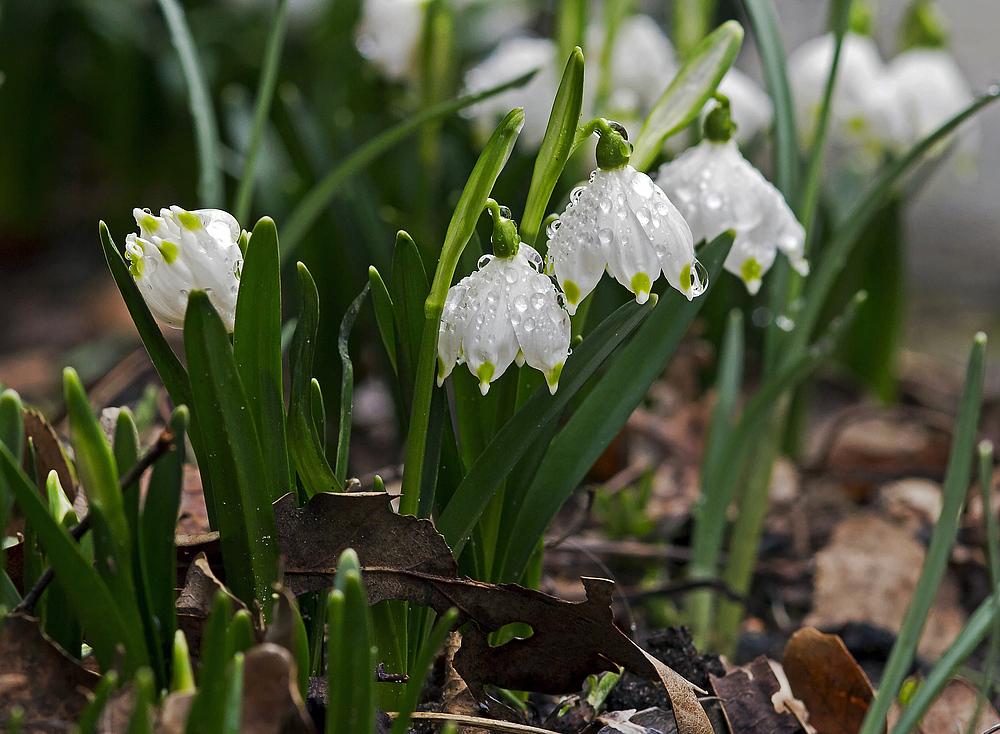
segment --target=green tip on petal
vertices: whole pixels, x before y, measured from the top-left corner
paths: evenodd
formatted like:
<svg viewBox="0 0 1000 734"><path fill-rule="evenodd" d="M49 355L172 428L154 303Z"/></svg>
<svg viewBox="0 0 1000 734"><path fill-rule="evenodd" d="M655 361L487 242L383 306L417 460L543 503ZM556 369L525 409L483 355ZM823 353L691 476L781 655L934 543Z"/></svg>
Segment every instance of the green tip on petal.
<svg viewBox="0 0 1000 734"><path fill-rule="evenodd" d="M681 272L679 278L682 291L689 291L692 285L691 270L691 265L686 263Z"/></svg>
<svg viewBox="0 0 1000 734"><path fill-rule="evenodd" d="M751 257L745 261L741 267L741 278L747 283L760 280L762 275L762 269L760 264L755 258Z"/></svg>
<svg viewBox="0 0 1000 734"><path fill-rule="evenodd" d="M480 381L480 387L481 393L485 396L489 390L490 382L492 379L495 372L495 366L490 362L484 362L478 369L476 373Z"/></svg>
<svg viewBox="0 0 1000 734"><path fill-rule="evenodd" d="M437 384L439 388L442 385L446 376L446 366L442 358L438 355L437 362L438 367L437 374Z"/></svg>
<svg viewBox="0 0 1000 734"><path fill-rule="evenodd" d="M651 284L649 276L644 273L637 273L631 280L630 284L633 292L637 296L637 300L642 304L647 299L651 289Z"/></svg>
<svg viewBox="0 0 1000 734"><path fill-rule="evenodd" d="M202 222L198 216L190 212L185 211L177 215L180 222L185 228L192 231L196 231L202 227Z"/></svg>
<svg viewBox="0 0 1000 734"><path fill-rule="evenodd" d="M580 290L578 286L574 281L566 280L563 284L564 293L568 302L573 305L577 305L580 297Z"/></svg>
<svg viewBox="0 0 1000 734"><path fill-rule="evenodd" d="M172 264L176 260L178 253L178 248L176 243L166 240L162 240L158 248L165 263L168 265Z"/></svg>
<svg viewBox="0 0 1000 734"><path fill-rule="evenodd" d="M159 223L157 219L151 215L144 215L140 221L140 226L148 232L154 232L159 228Z"/></svg>
<svg viewBox="0 0 1000 734"><path fill-rule="evenodd" d="M545 378L551 395L555 393L558 387L558 383L565 363L560 362L550 371L546 373Z"/></svg>
<svg viewBox="0 0 1000 734"><path fill-rule="evenodd" d="M129 271L135 281L141 279L143 268L143 262L141 257L131 257L129 260Z"/></svg>

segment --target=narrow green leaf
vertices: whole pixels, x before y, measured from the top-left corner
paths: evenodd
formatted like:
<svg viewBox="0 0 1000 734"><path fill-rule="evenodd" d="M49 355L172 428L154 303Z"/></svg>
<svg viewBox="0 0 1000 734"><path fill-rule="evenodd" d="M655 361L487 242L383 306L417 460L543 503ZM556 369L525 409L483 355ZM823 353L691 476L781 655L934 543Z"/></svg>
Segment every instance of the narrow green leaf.
<svg viewBox="0 0 1000 734"><path fill-rule="evenodd" d="M513 88L526 84L536 74L536 69L515 79L479 93L464 96L438 104L390 128L366 142L351 156L332 171L301 200L283 227L283 241L282 262L287 261L310 228L341 189L346 184L357 174L398 143L419 130L427 123L444 118L464 108Z"/></svg>
<svg viewBox="0 0 1000 734"><path fill-rule="evenodd" d="M192 692L196 690L193 671L186 636L182 630L176 630L173 637L170 692Z"/></svg>
<svg viewBox="0 0 1000 734"><path fill-rule="evenodd" d="M572 152L582 110L584 91L584 57L581 49L577 46L569 55L552 107L546 130L536 158L520 228L520 234L523 240L530 245L534 245L552 193Z"/></svg>
<svg viewBox="0 0 1000 734"><path fill-rule="evenodd" d="M218 125L205 77L182 5L178 0L158 0L170 31L173 44L178 53L183 74L188 88L190 112L194 121L198 151L200 173L199 180L199 199L202 207L219 208L224 205L224 186L220 161Z"/></svg>
<svg viewBox="0 0 1000 734"><path fill-rule="evenodd" d="M1000 86L995 86L910 149L907 154L885 168L858 198L856 203L842 218L833 238L824 249L818 266L808 280L805 295L805 307L798 317L786 354L786 359L802 349L811 337L830 291L864 229L885 203L904 174L931 149L968 119L1000 98Z"/></svg>
<svg viewBox="0 0 1000 734"><path fill-rule="evenodd" d="M413 240L407 232L401 230L397 233L393 256L390 283L395 322L399 331L399 339L400 349L407 379L411 382L416 370L417 360L424 323L424 304L429 292L429 283L419 251ZM406 392L412 391L412 386L407 386Z"/></svg>
<svg viewBox="0 0 1000 734"><path fill-rule="evenodd" d="M322 443L325 444L327 439L327 430L325 401L322 393L322 389L319 382L316 378L312 378L310 382L310 401L311 417L317 433Z"/></svg>
<svg viewBox="0 0 1000 734"><path fill-rule="evenodd" d="M352 364L349 353L349 337L355 321L368 294L370 285L366 284L360 293L352 303L341 323L338 342L338 350L342 364L341 404L336 465L336 475L339 482L343 485L346 480L350 442L354 385Z"/></svg>
<svg viewBox="0 0 1000 734"><path fill-rule="evenodd" d="M934 528L920 577L883 674L877 693L868 710L859 734L876 734L885 728L886 717L909 670L932 603L946 569L971 475L976 434L981 404L985 365L986 335L980 332L975 338L967 370L965 386L943 487L943 508Z"/></svg>
<svg viewBox="0 0 1000 734"><path fill-rule="evenodd" d="M242 222L249 216L255 178L256 162L275 91L281 55L287 29L289 0L280 0L272 25L259 78L252 126L245 156L243 169L235 201L234 213L237 221Z"/></svg>
<svg viewBox="0 0 1000 734"><path fill-rule="evenodd" d="M245 387L251 416L256 426L272 501L292 490L292 477L287 450L284 407L282 395L281 310L280 266L278 237L274 222L267 216L257 222L250 238L241 273L233 339L234 354L241 381Z"/></svg>
<svg viewBox="0 0 1000 734"><path fill-rule="evenodd" d="M553 396L546 390L536 391L516 414L500 430L482 452L439 516L436 526L456 555L460 553L476 522L503 480L546 431L546 427L555 423L574 397L607 359L653 310L654 304L640 305L631 300L619 308L603 322L575 349L560 378L560 387ZM516 487L509 487L510 492L516 491Z"/></svg>
<svg viewBox="0 0 1000 734"><path fill-rule="evenodd" d="M338 481L326 457L324 445L313 421L311 385L316 339L320 317L319 306L319 295L313 278L304 264L298 263L298 270L301 292L300 311L291 349L291 386L287 430L289 452L307 496L310 497L319 492L342 491L343 487Z"/></svg>
<svg viewBox="0 0 1000 734"><path fill-rule="evenodd" d="M665 366L705 299L689 301L680 293L668 287L668 291L628 343L617 351L607 370L563 428L556 434L527 492L513 527L504 529L506 533L502 580L518 579L551 520L604 449L615 437ZM721 274L722 266L734 239L731 232L719 236L698 254L708 273L709 287Z"/></svg>
<svg viewBox="0 0 1000 734"><path fill-rule="evenodd" d="M76 658L80 658L83 639L82 631L79 621L73 612L71 600L60 583L59 578L55 578L42 597L44 604L44 625L44 632L62 648ZM45 493L50 515L68 531L79 521L61 485L56 470L51 470L46 480ZM25 543L34 542L34 532L28 533L28 524L26 524ZM92 553L88 553L85 547L84 554L89 557Z"/></svg>
<svg viewBox="0 0 1000 734"><path fill-rule="evenodd" d="M774 122L773 167L775 184L791 204L798 198L799 154L791 92L788 80L786 57L773 0L742 0L751 24L762 63L766 85L774 107Z"/></svg>
<svg viewBox="0 0 1000 734"><path fill-rule="evenodd" d="M371 266L369 270L369 284L371 288L373 306L380 335L394 372L398 373L396 349L394 306L386 285L375 267Z"/></svg>
<svg viewBox="0 0 1000 734"><path fill-rule="evenodd" d="M351 691L348 677L340 666L342 662L342 652L345 642L344 620L345 616L345 596L342 590L334 588L330 593L328 602L327 631L326 635L327 655L328 704L326 713L325 734L351 734L341 723L351 702Z"/></svg>
<svg viewBox="0 0 1000 734"><path fill-rule="evenodd" d="M241 724L243 695L244 667L244 655L241 651L233 656L227 672L225 703L220 734L239 734L242 730Z"/></svg>
<svg viewBox="0 0 1000 734"><path fill-rule="evenodd" d="M25 431L23 419L23 406L18 395L15 391L7 389L0 394L0 444L5 445L20 467L22 462L25 437ZM7 520L13 501L11 491L6 485L5 479L0 474L0 528L6 528ZM3 566L4 551L0 546L0 566Z"/></svg>
<svg viewBox="0 0 1000 734"><path fill-rule="evenodd" d="M993 483L994 464L993 443L988 440L982 440L977 447L978 459L978 480L983 508L982 514L987 541L986 546L991 582L995 595L1000 595L1000 527L993 501ZM994 617L986 656L983 662L983 675L978 687L978 698L975 713L971 718L967 732L975 734L974 728L991 696L1000 660L1000 617Z"/></svg>
<svg viewBox="0 0 1000 734"><path fill-rule="evenodd" d="M145 648L140 624L127 625L107 585L83 553L81 548L49 513L38 492L20 468L6 446L0 445L0 468L25 519L31 523L52 567L70 598L75 612L84 628L97 660L102 669L107 670L115 664L118 645L123 645L127 653L124 661L124 674L129 675L145 662Z"/></svg>
<svg viewBox="0 0 1000 734"><path fill-rule="evenodd" d="M176 558L175 535L183 485L185 450L184 439L189 413L185 405L175 409L170 421L170 428L174 435L173 446L169 453L159 459L153 467L140 520L141 559L149 590L151 611L162 640L165 658L170 655L169 647L176 628L176 617L174 587L176 580Z"/></svg>
<svg viewBox="0 0 1000 734"><path fill-rule="evenodd" d="M375 731L376 704L373 673L376 663L376 652L371 616L360 574L352 569L343 574L343 590L336 589L331 593L329 641L329 676L330 706L327 711L327 733L352 734ZM342 600L333 601L342 596ZM333 692L338 689L336 697Z"/></svg>
<svg viewBox="0 0 1000 734"><path fill-rule="evenodd" d="M227 653L227 628L232 612L231 602L226 594L220 591L215 596L212 609L205 626L200 649L200 667L198 675L198 691L191 706L184 734L216 734L221 730L226 708L227 678L226 673L228 660Z"/></svg>
<svg viewBox="0 0 1000 734"><path fill-rule="evenodd" d="M133 544L119 483L119 477L112 450L90 406L79 378L71 367L64 370L64 395L71 426L71 434L75 455L75 464L88 499L88 515L91 519L96 566L112 595L124 621L132 632L141 634L144 629L133 571ZM142 644L138 649L126 651L136 668L150 664L146 644Z"/></svg>
<svg viewBox="0 0 1000 734"><path fill-rule="evenodd" d="M454 626L458 618L458 613L456 609L452 608L442 615L423 644L416 660L416 664L411 669L402 704L393 723L390 734L404 734L408 732L411 719L411 714L415 711L426 680L431 667L438 652L445 639Z"/></svg>
<svg viewBox="0 0 1000 734"><path fill-rule="evenodd" d="M103 220L99 226L101 241L107 263L141 339L174 405L192 405L192 400L189 378L186 370L166 341L129 272L127 264L114 242ZM210 525L216 528L214 494L212 490L212 483L206 460L207 455L199 426L193 421L189 428L190 439L199 465Z"/></svg>
<svg viewBox="0 0 1000 734"><path fill-rule="evenodd" d="M231 658L238 653L245 652L256 644L256 637L253 627L253 621L248 611L241 609L234 614L227 631L227 657Z"/></svg>
<svg viewBox="0 0 1000 734"><path fill-rule="evenodd" d="M112 692L118 687L118 673L112 669L103 675L94 690L93 697L81 715L77 724L80 734L95 734L100 717Z"/></svg>
<svg viewBox="0 0 1000 734"><path fill-rule="evenodd" d="M248 405L225 327L205 293L197 290L190 294L185 320L185 346L192 379L195 414L204 433L212 475L219 478L216 497L223 558L229 587L248 604L257 599L265 610L277 572L277 534L266 477L260 446Z"/></svg>
<svg viewBox="0 0 1000 734"><path fill-rule="evenodd" d="M588 3L584 0L559 0L556 9L556 30L555 34L558 51L558 58L567 58L572 52L575 47L584 45L587 25Z"/></svg>
<svg viewBox="0 0 1000 734"><path fill-rule="evenodd" d="M701 41L680 71L652 108L634 142L631 165L639 170L645 170L653 164L660 151L665 140L695 120L738 54L744 34L742 27L735 21L727 21Z"/></svg>
<svg viewBox="0 0 1000 734"><path fill-rule="evenodd" d="M521 108L511 111L497 127L477 161L462 193L446 232L441 255L424 308L425 318L414 384L414 395L412 403L399 511L402 515L418 513L422 486L425 478L425 464L436 370L438 330L445 300L459 260L465 247L475 231L475 227L494 185L509 157L524 122L524 113Z"/></svg>

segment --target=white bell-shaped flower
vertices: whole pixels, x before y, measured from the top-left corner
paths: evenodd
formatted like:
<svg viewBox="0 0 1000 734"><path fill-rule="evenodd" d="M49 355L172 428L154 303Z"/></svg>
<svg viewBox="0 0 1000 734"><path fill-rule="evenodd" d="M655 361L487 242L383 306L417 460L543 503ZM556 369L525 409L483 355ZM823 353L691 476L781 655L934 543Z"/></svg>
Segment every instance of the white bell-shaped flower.
<svg viewBox="0 0 1000 734"><path fill-rule="evenodd" d="M134 208L133 214L140 229L139 234L131 233L126 237L126 252L130 272L153 315L171 327L183 328L189 293L196 289L205 291L229 331L233 331L243 254L239 245L241 230L235 218L225 211L214 209L187 211L177 206L161 210L158 217L145 210Z"/></svg>
<svg viewBox="0 0 1000 734"><path fill-rule="evenodd" d="M538 70L528 83L501 93L467 108L462 114L478 121L484 133L492 131L497 122L514 107L524 108L525 120L519 140L536 149L543 139L554 98L558 89L561 71L557 66L557 46L549 39L525 37L517 37L503 41L492 54L465 74L465 94L480 92L513 80L536 69Z"/></svg>
<svg viewBox="0 0 1000 734"><path fill-rule="evenodd" d="M402 81L413 76L415 52L420 40L427 0L363 0L362 15L356 31L356 44L360 53L378 68L389 80Z"/></svg>
<svg viewBox="0 0 1000 734"><path fill-rule="evenodd" d="M442 384L456 364L465 363L478 380L483 394L487 394L491 382L500 377L512 362L525 363L543 373L550 391L554 393L569 352L571 333L570 318L562 304L562 299L550 277L541 272L542 258L532 247L519 243L513 223L498 211L493 214L497 219L493 242L498 255L481 257L478 269L449 289L443 310L438 339L438 385ZM501 236L507 241L498 245ZM506 231L497 233L502 226Z"/></svg>
<svg viewBox="0 0 1000 734"><path fill-rule="evenodd" d="M671 285L691 299L704 291L707 286L704 268L696 261L691 230L669 198L648 176L627 164L630 147L620 133L602 120L597 125L602 128L597 155L599 169L592 173L589 184L575 189L564 213L548 227L548 266L564 291L569 312L574 313L579 304L596 286L605 269L619 282L634 293L639 304L647 300L653 283L662 273Z"/></svg>
<svg viewBox="0 0 1000 734"><path fill-rule="evenodd" d="M860 170L870 170L880 161L885 152L898 150L911 136L911 128L899 90L890 78L885 64L873 39L849 31L844 37L832 101L829 134L830 145L846 154L848 163ZM831 33L805 42L790 55L787 66L801 143L807 147L812 145L835 49L835 39Z"/></svg>
<svg viewBox="0 0 1000 734"><path fill-rule="evenodd" d="M808 275L808 264L804 257L805 232L779 191L743 157L733 136L735 127L729 113L730 103L723 95L717 95L717 105L705 122L705 140L660 168L656 182L677 205L696 239L711 240L729 229L735 231L735 240L724 264L725 269L741 278L752 295L761 287L761 279L774 262L778 250L784 252L799 273Z"/></svg>

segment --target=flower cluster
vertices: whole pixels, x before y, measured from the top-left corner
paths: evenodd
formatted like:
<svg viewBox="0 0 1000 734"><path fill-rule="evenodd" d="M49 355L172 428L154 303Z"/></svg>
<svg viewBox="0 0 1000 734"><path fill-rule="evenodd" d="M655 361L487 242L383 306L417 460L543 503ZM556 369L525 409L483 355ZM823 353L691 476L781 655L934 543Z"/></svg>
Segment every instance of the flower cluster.
<svg viewBox="0 0 1000 734"><path fill-rule="evenodd" d="M487 394L491 382L499 378L515 359L519 366L525 363L543 372L550 392L555 393L570 346L571 328L569 315L563 307L562 298L549 277L541 272L542 258L533 248L520 242L508 212L490 201L490 209L495 221L493 237L495 256L483 256L477 270L449 289L439 329L438 352L438 385L442 383L456 364L465 363L478 380L483 394Z"/></svg>
<svg viewBox="0 0 1000 734"><path fill-rule="evenodd" d="M243 256L240 246L241 229L234 217L225 211L214 209L187 211L175 205L167 209L161 209L159 217L146 210L135 208L133 214L140 231L126 236L126 251L131 275L150 310L159 320L174 328L183 328L188 296L196 288L205 292L230 332L234 329L235 314Z"/></svg>

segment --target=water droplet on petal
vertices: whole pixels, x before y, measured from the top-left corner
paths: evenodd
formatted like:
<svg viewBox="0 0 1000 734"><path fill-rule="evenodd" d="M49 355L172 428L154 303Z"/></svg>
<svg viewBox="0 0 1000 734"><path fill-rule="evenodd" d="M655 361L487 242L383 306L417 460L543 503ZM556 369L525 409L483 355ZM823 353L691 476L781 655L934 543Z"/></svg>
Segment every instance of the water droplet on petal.
<svg viewBox="0 0 1000 734"><path fill-rule="evenodd" d="M540 310L544 306L545 300L543 294L535 292L531 295L530 300L530 305L533 310Z"/></svg>
<svg viewBox="0 0 1000 734"><path fill-rule="evenodd" d="M527 297L523 294L519 294L514 298L513 303L514 306L517 311L522 313L526 311L528 307L528 302Z"/></svg>
<svg viewBox="0 0 1000 734"><path fill-rule="evenodd" d="M524 319L523 327L524 331L529 332L533 331L535 327L535 321L532 317L528 317Z"/></svg>
<svg viewBox="0 0 1000 734"><path fill-rule="evenodd" d="M499 212L502 218L507 219L512 219L512 214L510 209L506 206L499 206Z"/></svg>
<svg viewBox="0 0 1000 734"><path fill-rule="evenodd" d="M696 297L702 294L707 290L709 283L709 277L708 272L704 265L697 260L693 262L692 275L692 284L691 289L692 297Z"/></svg>

